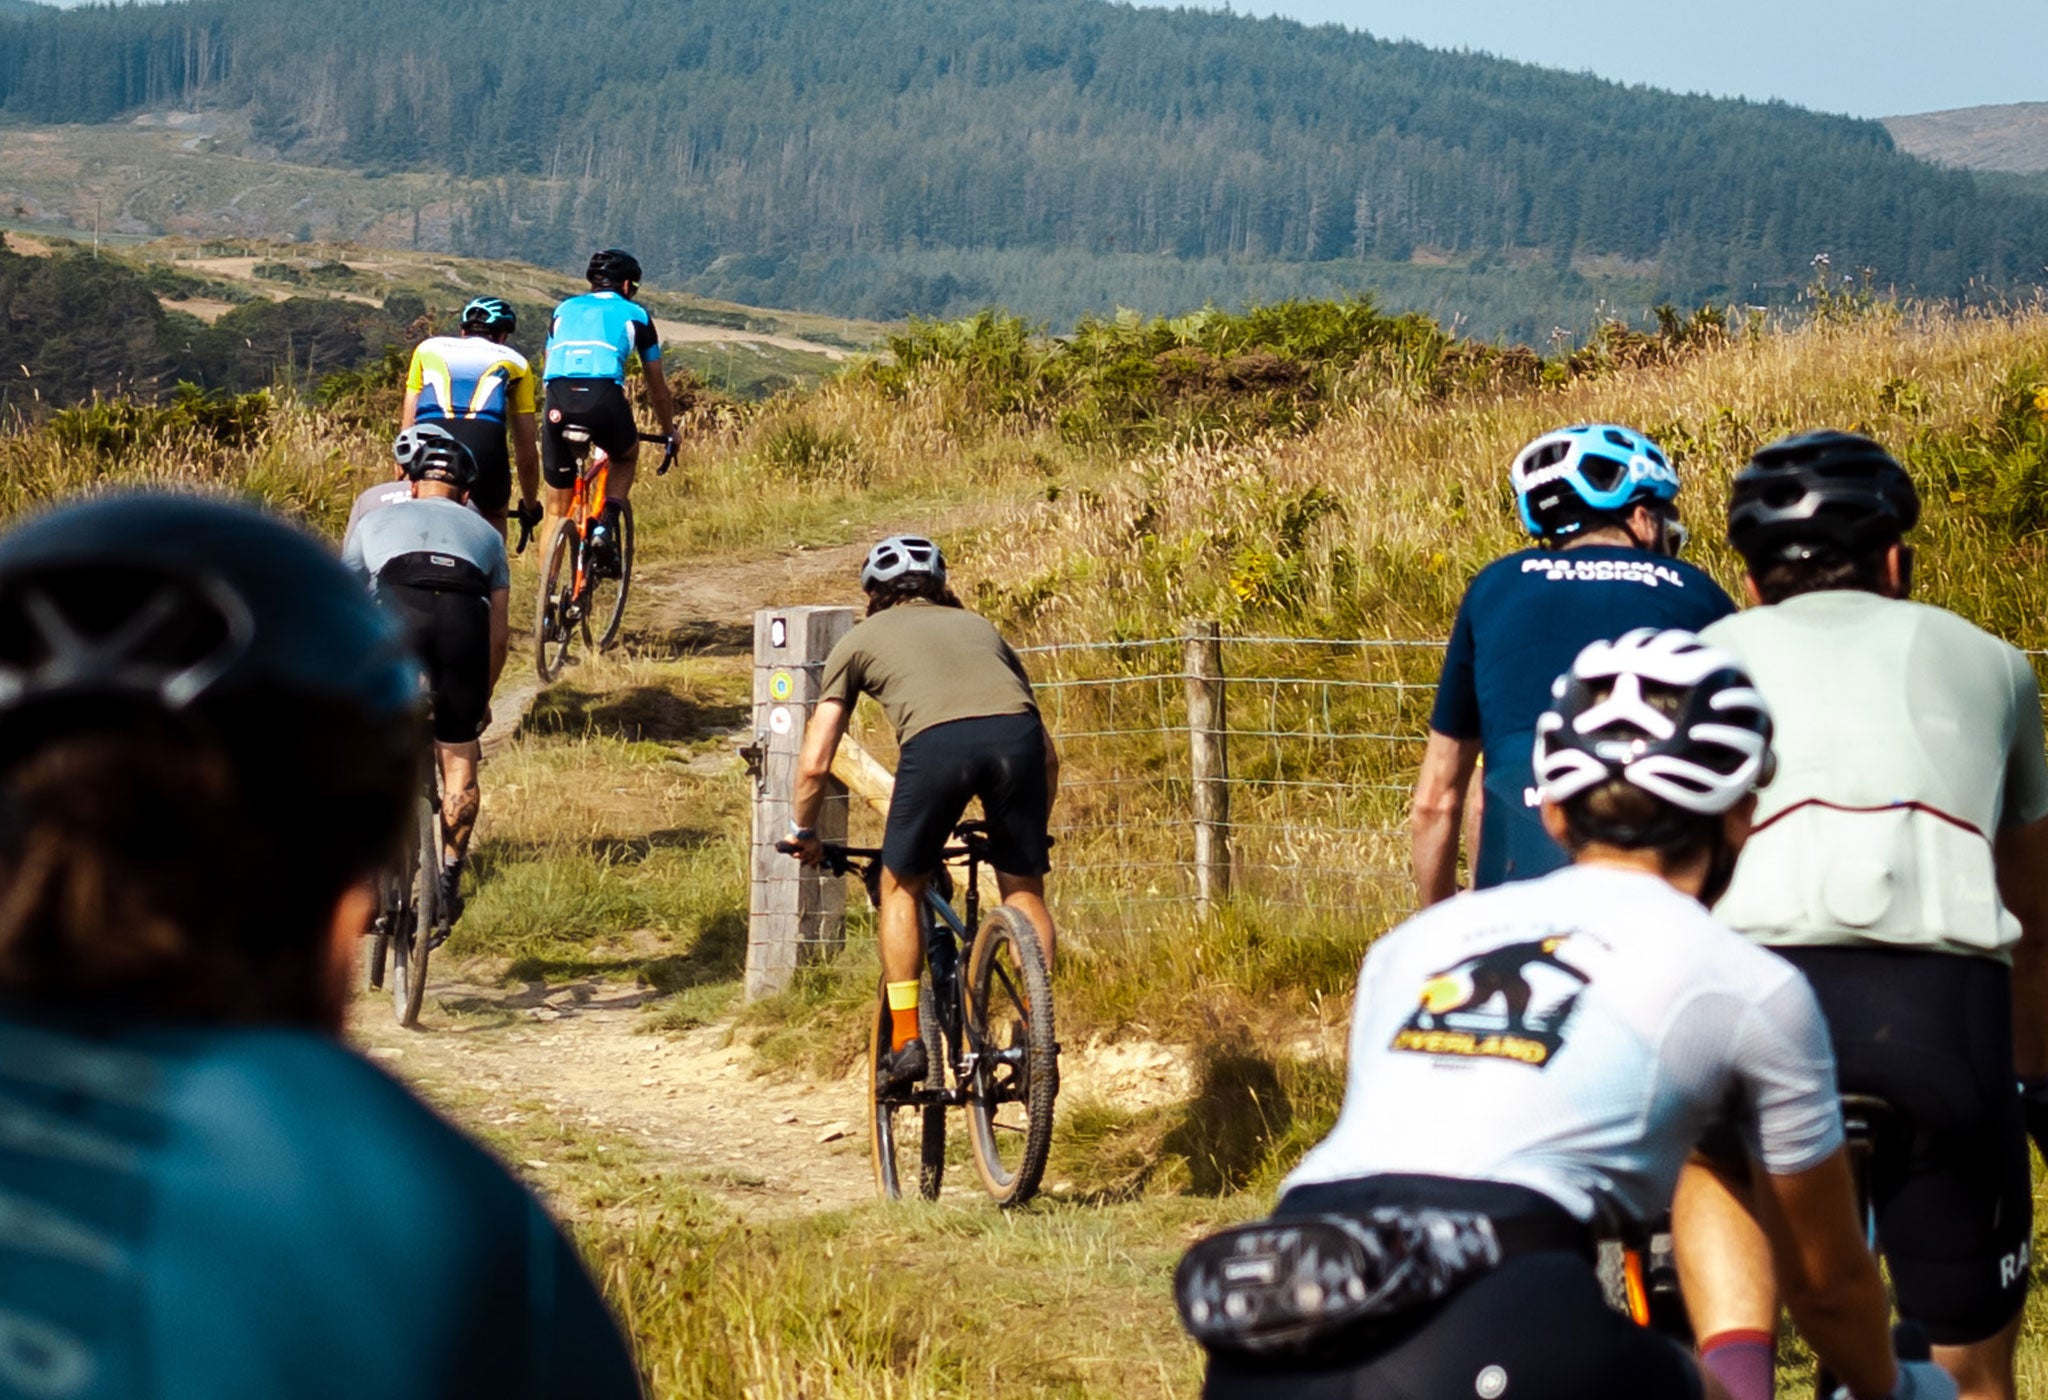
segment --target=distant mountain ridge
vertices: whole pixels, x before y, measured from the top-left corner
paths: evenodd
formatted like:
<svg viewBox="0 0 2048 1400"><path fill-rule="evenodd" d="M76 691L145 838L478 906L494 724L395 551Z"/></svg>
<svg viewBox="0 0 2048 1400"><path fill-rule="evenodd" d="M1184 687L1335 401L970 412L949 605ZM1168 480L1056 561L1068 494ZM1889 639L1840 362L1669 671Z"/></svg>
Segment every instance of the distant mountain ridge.
<svg viewBox="0 0 2048 1400"><path fill-rule="evenodd" d="M0 48L0 112L37 122L101 123L168 108L239 112L259 147L378 176L433 171L469 181L450 235L462 250L566 266L604 242L632 246L660 281L727 298L869 316L960 315L993 299L1056 320L1078 310L1076 284L1130 276L1132 305L1159 312L1157 270L1200 267L1217 301L1374 280L1374 269L1444 268L1586 291L1626 277L1650 300L1781 300L1806 281L1816 252L1926 295L2029 282L2048 261L2048 200L1903 158L1881 124L1766 104L1682 96L1290 21L1070 0L590 0L573 7L468 0L461 25L421 25L411 0L369 0L316 11L299 0L192 0L63 11L18 28ZM1547 307L1497 323L1524 339L1550 335Z"/></svg>
<svg viewBox="0 0 2048 1400"><path fill-rule="evenodd" d="M1884 118L1884 124L1901 150L1942 165L1978 171L2024 174L2048 173L2048 101L1975 107Z"/></svg>

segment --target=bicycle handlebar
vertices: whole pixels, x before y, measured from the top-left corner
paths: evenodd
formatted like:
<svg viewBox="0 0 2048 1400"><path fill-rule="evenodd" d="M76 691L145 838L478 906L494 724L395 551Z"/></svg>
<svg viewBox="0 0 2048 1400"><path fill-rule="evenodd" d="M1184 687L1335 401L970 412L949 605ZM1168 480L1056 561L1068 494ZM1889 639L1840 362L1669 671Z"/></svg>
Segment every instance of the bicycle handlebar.
<svg viewBox="0 0 2048 1400"><path fill-rule="evenodd" d="M657 442L665 444L663 460L656 470L656 476L665 475L673 465L678 454L678 442L674 436L666 434L652 434L643 432L637 434L640 441L653 443Z"/></svg>

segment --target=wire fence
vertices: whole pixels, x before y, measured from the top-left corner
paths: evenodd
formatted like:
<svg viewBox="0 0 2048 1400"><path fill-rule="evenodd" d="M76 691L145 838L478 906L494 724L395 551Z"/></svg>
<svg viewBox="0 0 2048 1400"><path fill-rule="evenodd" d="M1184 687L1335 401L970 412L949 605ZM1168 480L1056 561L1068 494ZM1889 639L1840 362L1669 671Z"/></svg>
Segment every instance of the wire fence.
<svg viewBox="0 0 2048 1400"><path fill-rule="evenodd" d="M1064 763L1053 827L1060 907L1082 911L1095 928L1149 917L1160 905L1193 904L1203 895L1197 829L1207 823L1230 898L1339 916L1358 907L1371 886L1407 880L1405 807L1425 737L1443 643L1423 640L1224 636L1216 643L1212 667L1191 660L1186 636L1059 644L1021 649ZM1200 812L1197 748L1217 744L1220 811ZM1190 722L1196 689L1207 686L1215 703L1208 731Z"/></svg>

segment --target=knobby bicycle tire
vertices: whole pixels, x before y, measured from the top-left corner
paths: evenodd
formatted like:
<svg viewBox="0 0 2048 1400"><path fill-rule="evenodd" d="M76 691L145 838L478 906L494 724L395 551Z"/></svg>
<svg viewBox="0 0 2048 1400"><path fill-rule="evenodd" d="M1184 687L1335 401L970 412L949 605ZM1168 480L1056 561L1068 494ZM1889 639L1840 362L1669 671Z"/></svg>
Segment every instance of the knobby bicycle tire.
<svg viewBox="0 0 2048 1400"><path fill-rule="evenodd" d="M1001 1205L1012 1206L1027 1202L1039 1187L1051 1145L1057 1066L1053 994L1036 930L1020 911L999 905L987 918L973 948L967 969L965 1004L968 1044L979 1053L968 1085L967 1108L974 1159L985 1190Z"/></svg>
<svg viewBox="0 0 2048 1400"><path fill-rule="evenodd" d="M877 994L877 1012L871 1034L868 1070L871 1157L879 1194L890 1201L903 1198L902 1147L898 1131L902 1119L915 1113L919 1119L919 1156L918 1193L926 1199L937 1199L942 1189L946 1130L944 1104L935 1102L921 1106L897 1101L885 1101L875 1090L875 1071L881 1056L890 1046L892 1020L885 986ZM936 1094L945 1087L945 1053L928 972L920 981L919 1033L926 1043L929 1067L923 1088Z"/></svg>
<svg viewBox="0 0 2048 1400"><path fill-rule="evenodd" d="M630 503L621 503L617 546L619 558L619 577L592 580L584 604L585 639L598 651L609 650L617 641L631 584L634 555L634 522ZM593 629L593 620L603 618L601 629Z"/></svg>
<svg viewBox="0 0 2048 1400"><path fill-rule="evenodd" d="M402 923L394 940L393 999L399 1025L408 1028L416 1027L423 1003L431 944L439 922L439 876L442 857L442 840L438 801L431 792L423 792L416 803L417 818L410 887L411 916Z"/></svg>
<svg viewBox="0 0 2048 1400"><path fill-rule="evenodd" d="M574 563L575 547L581 538L573 521L560 520L551 540L537 591L534 636L534 651L537 674L543 683L551 682L567 664L577 628L567 620L574 601L575 570Z"/></svg>

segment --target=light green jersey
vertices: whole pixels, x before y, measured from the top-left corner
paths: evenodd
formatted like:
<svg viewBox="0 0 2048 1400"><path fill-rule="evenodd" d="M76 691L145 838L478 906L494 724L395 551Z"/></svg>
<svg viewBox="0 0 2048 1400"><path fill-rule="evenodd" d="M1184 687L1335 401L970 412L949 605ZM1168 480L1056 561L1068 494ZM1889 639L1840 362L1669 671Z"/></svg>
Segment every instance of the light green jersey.
<svg viewBox="0 0 2048 1400"><path fill-rule="evenodd" d="M2001 829L2048 816L2048 772L2037 680L2022 653L1946 610L1851 589L1803 595L1735 615L1706 628L1702 638L1733 653L1753 677L1777 721L1778 776L1760 794L1756 825L1716 917L1758 941L1775 946L1875 944L2005 958L2020 929L1997 895L1991 841Z"/></svg>

